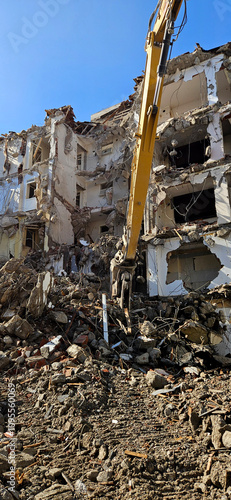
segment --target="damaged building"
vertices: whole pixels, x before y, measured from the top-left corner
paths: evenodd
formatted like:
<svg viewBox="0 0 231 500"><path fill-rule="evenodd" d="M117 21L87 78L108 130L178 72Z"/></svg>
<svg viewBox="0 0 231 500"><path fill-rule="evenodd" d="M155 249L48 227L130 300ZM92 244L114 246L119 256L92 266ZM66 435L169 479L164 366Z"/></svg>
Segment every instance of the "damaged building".
<svg viewBox="0 0 231 500"><path fill-rule="evenodd" d="M129 162L126 158L125 128L122 123L132 102L128 100L92 116L92 122L76 122L72 107L67 105L59 109L47 110L43 127L33 126L28 130L18 133L12 132L0 138L0 229L1 233L0 248L1 262L13 257L24 257L31 251L39 252L46 256L56 272L64 267L66 249L74 246L80 238L86 238L90 244L106 233L121 236L128 197Z"/></svg>
<svg viewBox="0 0 231 500"><path fill-rule="evenodd" d="M231 194L231 43L205 52L199 45L194 52L181 55L169 62L163 91L150 185L145 209L143 239L147 249L147 283L149 296L164 296L185 294L190 291L200 291L230 282ZM97 242L102 235L121 236L126 219L126 211L130 182L130 171L135 141L134 135L138 120L143 78L136 78L136 93L128 100L92 115L90 122L77 122L71 106L48 110L43 127L32 126L29 130L18 133L11 132L0 139L0 227L1 233L0 250L1 260L26 256L31 251L38 251L47 257L48 266L53 265L55 272L66 267L68 253L74 252L75 246L82 237L90 244Z"/></svg>
<svg viewBox="0 0 231 500"><path fill-rule="evenodd" d="M148 243L147 257L148 265L148 289L151 296L162 296L186 294L191 291L202 291L231 281L230 267L231 214L230 210L231 138L231 43L207 52L198 46L194 53L187 53L170 61L163 91L151 179L145 215L145 239Z"/></svg>

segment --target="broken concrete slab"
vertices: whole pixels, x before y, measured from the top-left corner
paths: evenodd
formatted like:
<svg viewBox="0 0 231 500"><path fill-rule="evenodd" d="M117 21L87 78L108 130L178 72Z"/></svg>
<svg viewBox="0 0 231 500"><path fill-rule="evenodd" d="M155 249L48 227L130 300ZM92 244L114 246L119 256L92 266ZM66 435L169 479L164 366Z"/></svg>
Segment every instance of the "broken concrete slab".
<svg viewBox="0 0 231 500"><path fill-rule="evenodd" d="M15 315L14 317L10 319L7 323L4 324L4 327L9 335L14 335L20 338L21 339L25 339L30 335L32 334L34 330L32 326L30 325L26 319L22 319L19 315Z"/></svg>
<svg viewBox="0 0 231 500"><path fill-rule="evenodd" d="M161 376L163 375L158 374L153 371L149 370L146 375L146 381L148 385L156 389L161 389L165 387L168 383L168 382L165 377Z"/></svg>
<svg viewBox="0 0 231 500"><path fill-rule="evenodd" d="M35 318L40 317L44 309L47 304L47 298L52 286L53 280L51 273L48 271L38 275L37 284L31 292L29 299L27 303L27 309L34 319Z"/></svg>
<svg viewBox="0 0 231 500"><path fill-rule="evenodd" d="M52 310L51 315L54 319L56 321L59 323L63 324L67 324L68 322L68 318L66 314L62 311L53 311Z"/></svg>
<svg viewBox="0 0 231 500"><path fill-rule="evenodd" d="M142 354L141 354L135 357L135 362L140 365L144 365L149 363L149 353L147 352Z"/></svg>
<svg viewBox="0 0 231 500"><path fill-rule="evenodd" d="M41 355L47 359L60 345L62 338L61 334L47 343L40 347L40 349Z"/></svg>
<svg viewBox="0 0 231 500"><path fill-rule="evenodd" d="M27 453L23 452L22 452L17 455L17 467L24 468L25 468L31 465L35 461L34 457Z"/></svg>
<svg viewBox="0 0 231 500"><path fill-rule="evenodd" d="M77 359L79 362L84 363L88 356L85 350L79 346L75 344L73 344L67 348L67 352L70 357L73 358Z"/></svg>
<svg viewBox="0 0 231 500"><path fill-rule="evenodd" d="M200 323L192 321L190 321L184 324L180 329L183 334L192 342L199 344L207 344L208 342L208 330Z"/></svg>
<svg viewBox="0 0 231 500"><path fill-rule="evenodd" d="M0 370L4 370L5 369L9 366L10 362L10 360L1 350L0 352Z"/></svg>
<svg viewBox="0 0 231 500"><path fill-rule="evenodd" d="M231 431L225 431L223 434L222 438L222 442L225 447L226 448L230 449L231 447Z"/></svg>
<svg viewBox="0 0 231 500"><path fill-rule="evenodd" d="M142 335L142 336L146 337L155 338L156 330L156 329L153 324L149 321L144 321L143 324L140 325L140 331Z"/></svg>
<svg viewBox="0 0 231 500"><path fill-rule="evenodd" d="M106 483L111 480L113 473L114 472L110 469L104 471L102 471L99 473L96 479L97 479L97 482L102 483Z"/></svg>
<svg viewBox="0 0 231 500"><path fill-rule="evenodd" d="M34 500L60 500L62 497L62 500L70 500L70 492L72 491L69 485L63 485L54 483L53 485L46 489L35 495Z"/></svg>
<svg viewBox="0 0 231 500"><path fill-rule="evenodd" d="M2 485L0 485L0 489L1 497L2 500L13 500L18 498L18 492L16 492L16 496L14 493L14 497L5 487L4 489Z"/></svg>

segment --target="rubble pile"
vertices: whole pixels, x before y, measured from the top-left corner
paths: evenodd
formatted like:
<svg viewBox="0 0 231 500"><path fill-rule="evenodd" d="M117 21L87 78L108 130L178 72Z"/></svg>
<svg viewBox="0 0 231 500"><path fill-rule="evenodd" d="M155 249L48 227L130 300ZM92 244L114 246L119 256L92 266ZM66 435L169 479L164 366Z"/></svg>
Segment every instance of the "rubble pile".
<svg viewBox="0 0 231 500"><path fill-rule="evenodd" d="M194 500L204 498L225 500L231 498L231 455L230 383L227 365L231 364L231 358L218 356L215 349L226 333L226 320L211 302L219 290L203 294L192 292L186 296L151 299L134 293L130 316L124 313L114 301L107 299L109 342L105 340L102 303L103 281L98 273L72 273L68 276L53 276L50 271L38 272L30 261L11 259L2 268L0 274L0 368L1 372L0 429L0 469L1 473L0 498L25 500L94 498L159 500L176 499ZM8 454L12 437L8 425L8 384L16 387L16 415L14 440L16 452L16 488L13 493L8 490L9 471ZM108 248L108 239L98 252L107 258L114 245L113 238ZM231 293L226 285L225 294Z"/></svg>
<svg viewBox="0 0 231 500"><path fill-rule="evenodd" d="M120 238L113 235L109 235L107 234L100 237L97 242L92 244L92 251L93 255L92 260L92 264L91 268L96 274L102 278L106 276L107 283L109 282L108 278L110 271L110 263L116 252L119 245L120 245Z"/></svg>

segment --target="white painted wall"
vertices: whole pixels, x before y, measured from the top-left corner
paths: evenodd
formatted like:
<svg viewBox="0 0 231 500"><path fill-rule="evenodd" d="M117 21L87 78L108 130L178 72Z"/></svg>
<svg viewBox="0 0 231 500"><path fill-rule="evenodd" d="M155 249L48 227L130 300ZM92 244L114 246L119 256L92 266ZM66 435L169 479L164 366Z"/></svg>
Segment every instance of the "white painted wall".
<svg viewBox="0 0 231 500"><path fill-rule="evenodd" d="M148 292L151 297L157 295L161 296L176 295L184 294L188 293L184 287L181 280L177 280L170 284L166 284L167 272L167 254L171 251L173 251L180 247L180 242L178 238L167 239L161 241L164 243L157 246L148 245L147 256L148 278Z"/></svg>
<svg viewBox="0 0 231 500"><path fill-rule="evenodd" d="M49 228L49 233L51 238L54 243L71 245L74 241L74 235L71 220L71 214L61 202L56 198L54 198L54 204L55 212L57 216L54 223L51 222Z"/></svg>
<svg viewBox="0 0 231 500"><path fill-rule="evenodd" d="M150 296L161 295L159 296L178 295L188 293L184 287L181 280L176 280L170 284L166 284L167 274L167 254L171 251L175 250L180 247L180 240L177 238L161 240L164 243L157 246L148 245L147 259L148 269L148 288ZM204 236L203 242L216 257L220 260L222 267L217 276L208 286L209 290L219 285L227 283L231 283L231 235L227 238L220 238L214 235L214 233L210 233ZM214 246L209 245L211 237L214 242Z"/></svg>
<svg viewBox="0 0 231 500"><path fill-rule="evenodd" d="M6 213L7 212L17 212L19 208L19 206L20 186L18 186L18 180L16 179L12 179L11 183L5 182L0 186L0 213L1 215Z"/></svg>
<svg viewBox="0 0 231 500"><path fill-rule="evenodd" d="M38 172L35 172L35 171L30 174L28 174L24 175L23 180L23 186L21 185L23 188L23 196L22 209L23 211L27 211L36 210L37 208L37 201L36 197L31 198L27 198L27 192L28 192L27 188L29 183L32 182L37 182L38 180Z"/></svg>
<svg viewBox="0 0 231 500"><path fill-rule="evenodd" d="M57 124L56 129L56 134L58 142L58 158L56 159L55 176L55 189L57 193L70 203L73 207L75 206L76 190L76 161L77 139L74 133L71 130L72 136L70 143L71 150L66 155L64 151L66 134L71 129L63 124Z"/></svg>

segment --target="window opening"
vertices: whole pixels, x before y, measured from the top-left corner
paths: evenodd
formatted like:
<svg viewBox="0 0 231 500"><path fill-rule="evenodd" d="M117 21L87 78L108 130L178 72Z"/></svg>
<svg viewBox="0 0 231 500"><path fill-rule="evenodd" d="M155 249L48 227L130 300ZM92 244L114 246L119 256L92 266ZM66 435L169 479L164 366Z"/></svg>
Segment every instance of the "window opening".
<svg viewBox="0 0 231 500"><path fill-rule="evenodd" d="M76 206L79 207L81 206L82 199L82 195L81 194L84 190L85 189L80 186L81 185L76 184Z"/></svg>
<svg viewBox="0 0 231 500"><path fill-rule="evenodd" d="M27 188L27 198L29 199L35 197L36 183L37 182L30 182L32 183L28 183Z"/></svg>
<svg viewBox="0 0 231 500"><path fill-rule="evenodd" d="M41 162L42 160L42 148L37 146L36 144L33 144L32 162L32 165L38 162Z"/></svg>
<svg viewBox="0 0 231 500"><path fill-rule="evenodd" d="M109 227L105 225L104 226L100 226L100 232L101 234L106 233L109 231Z"/></svg>
<svg viewBox="0 0 231 500"><path fill-rule="evenodd" d="M113 182L106 182L108 183L104 183L100 185L100 196L106 196L106 192L109 188L113 188Z"/></svg>
<svg viewBox="0 0 231 500"><path fill-rule="evenodd" d="M209 159L208 149L207 149L210 144L209 138L206 137L205 139L178 147L174 148L177 154L172 156L170 153L170 158L172 165L178 168L184 168L194 163L198 164L202 164Z"/></svg>
<svg viewBox="0 0 231 500"><path fill-rule="evenodd" d="M82 167L82 165L83 155L84 154L81 153L77 154L77 167L80 171Z"/></svg>
<svg viewBox="0 0 231 500"><path fill-rule="evenodd" d="M224 145L224 151L225 155L231 155L231 114L229 119L224 119L222 122L223 141Z"/></svg>
<svg viewBox="0 0 231 500"><path fill-rule="evenodd" d="M27 229L26 232L26 246L30 248L35 249L35 240L36 238L35 231L30 229Z"/></svg>
<svg viewBox="0 0 231 500"><path fill-rule="evenodd" d="M18 168L18 184L21 184L23 181L23 173L22 175L23 169L23 164L20 164Z"/></svg>
<svg viewBox="0 0 231 500"><path fill-rule="evenodd" d="M76 197L76 206L79 207L80 207L80 197L81 193L79 192L77 192Z"/></svg>
<svg viewBox="0 0 231 500"><path fill-rule="evenodd" d="M183 195L174 197L172 200L172 206L174 210L175 223L183 223L192 221L200 219L206 219L213 218L217 216L215 204L214 188L192 193L188 193Z"/></svg>
<svg viewBox="0 0 231 500"><path fill-rule="evenodd" d="M104 146L102 146L101 150L101 154L104 155L111 154L113 150L113 143L109 144Z"/></svg>

